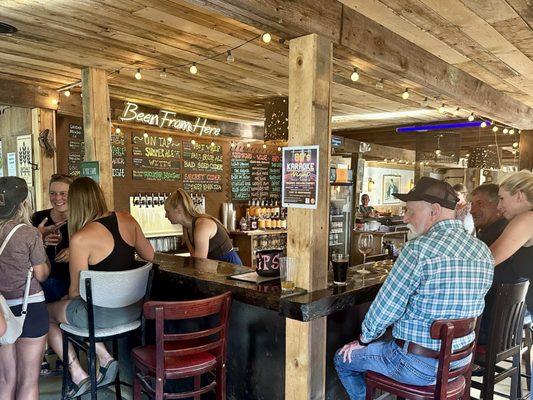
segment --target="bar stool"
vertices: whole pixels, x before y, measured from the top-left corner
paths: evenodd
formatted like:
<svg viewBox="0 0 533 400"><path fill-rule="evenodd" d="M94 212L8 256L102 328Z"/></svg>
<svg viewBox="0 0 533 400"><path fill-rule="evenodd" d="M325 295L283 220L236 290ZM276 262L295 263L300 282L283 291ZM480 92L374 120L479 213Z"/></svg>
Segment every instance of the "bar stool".
<svg viewBox="0 0 533 400"><path fill-rule="evenodd" d="M132 270L112 272L104 271L80 271L80 295L87 303L89 328L85 329L64 323L60 324L63 338L63 360L68 360L68 342L72 343L76 349L82 350L87 353L88 369L91 385L91 400L97 400L97 389L114 384L117 400L121 400L121 384L128 385L121 381L118 372L115 380L106 385L97 387L96 355L95 344L99 342L112 341L112 352L114 360L119 361L118 346L118 339L134 334L141 326L141 317L130 323L105 329L97 329L94 325L94 306L110 308L121 308L137 303L145 297L149 289L149 279L152 268L152 263L147 263L143 266ZM65 362L63 370L62 399L67 399L68 369ZM84 342L89 341L88 345Z"/></svg>
<svg viewBox="0 0 533 400"><path fill-rule="evenodd" d="M430 332L431 338L441 340L441 344L436 381L436 386L419 386L404 384L375 372L367 372L365 378L367 387L366 392L366 400L372 400L374 389L380 389L400 397L417 400L436 399L459 399L468 400L470 396L470 387L472 367L472 363L450 370L450 364L455 361L461 360L471 355L475 347L475 340L463 349L452 352L452 341L475 332L477 340L477 332L479 328L479 318L471 318L452 320L437 320L431 325Z"/></svg>
<svg viewBox="0 0 533 400"><path fill-rule="evenodd" d="M510 399L517 399L520 374L520 361L523 323L525 308L525 297L528 291L529 281L524 280L516 283L504 283L494 284L490 290L495 294L487 297L492 303L490 327L487 345L478 345L475 352L474 363L484 368L482 384L473 381L471 386L481 390L481 396L486 400L491 400L494 396L494 385L511 376ZM507 368L502 367L500 363L512 358L511 366Z"/></svg>
<svg viewBox="0 0 533 400"><path fill-rule="evenodd" d="M150 301L145 304L143 310L144 318L148 320L155 320L156 344L144 346L133 349L132 353L136 372L134 382L134 400L141 400L142 392L155 400L192 398L199 400L202 394L214 391L218 400L226 400L226 340L227 324L231 299L231 293L227 292L221 295L201 300L174 302L166 302ZM165 333L165 321L171 321L192 319L215 316L219 316L214 326L185 333ZM164 393L164 386L166 381L187 378L194 377L194 390L188 392L172 393ZM202 387L201 383L201 377L207 374L211 375L212 381Z"/></svg>

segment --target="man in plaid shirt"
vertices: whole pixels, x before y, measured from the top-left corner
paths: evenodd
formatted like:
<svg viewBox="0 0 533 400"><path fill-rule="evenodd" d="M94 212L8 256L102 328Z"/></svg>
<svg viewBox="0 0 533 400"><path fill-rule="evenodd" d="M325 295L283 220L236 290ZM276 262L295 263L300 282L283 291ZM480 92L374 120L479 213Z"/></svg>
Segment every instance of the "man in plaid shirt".
<svg viewBox="0 0 533 400"><path fill-rule="evenodd" d="M335 366L340 379L352 400L365 398L364 375L366 371L375 371L403 383L422 386L435 384L440 346L440 341L431 339L430 326L436 320L465 318L481 315L484 307L484 297L492 282L494 265L491 253L486 245L466 232L461 222L455 219L455 207L457 200L454 190L448 183L427 177L422 177L415 187L407 194L393 194L407 203L407 211L404 218L415 238L407 242L389 275L371 306L362 324L362 332L359 339L345 345L335 356ZM454 351L463 348L474 340L474 334L453 341ZM393 341L379 340L389 326L393 327ZM455 366L467 363L469 359L457 361Z"/></svg>

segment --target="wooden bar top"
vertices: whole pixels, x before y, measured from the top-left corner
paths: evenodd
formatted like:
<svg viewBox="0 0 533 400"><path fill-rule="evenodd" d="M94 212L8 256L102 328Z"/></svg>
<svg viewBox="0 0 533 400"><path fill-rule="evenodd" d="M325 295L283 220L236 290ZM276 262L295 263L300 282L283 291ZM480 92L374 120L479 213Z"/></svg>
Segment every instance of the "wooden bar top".
<svg viewBox="0 0 533 400"><path fill-rule="evenodd" d="M253 236L264 235L285 234L287 233L287 230L283 229L274 229L270 230L263 230L243 231L231 231L230 234L232 235Z"/></svg>
<svg viewBox="0 0 533 400"><path fill-rule="evenodd" d="M310 321L342 310L353 305L372 301L387 275L374 274L363 279L351 267L348 273L348 284L344 286L329 285L328 289L308 293L300 289L288 294L282 293L279 280L271 281L259 284L228 279L230 275L253 271L250 268L212 260L168 254L156 253L154 264L158 265L158 273L161 278L178 285L190 285L203 296L212 296L220 294L226 291L231 291L235 300L248 304L279 312L284 317L302 321Z"/></svg>

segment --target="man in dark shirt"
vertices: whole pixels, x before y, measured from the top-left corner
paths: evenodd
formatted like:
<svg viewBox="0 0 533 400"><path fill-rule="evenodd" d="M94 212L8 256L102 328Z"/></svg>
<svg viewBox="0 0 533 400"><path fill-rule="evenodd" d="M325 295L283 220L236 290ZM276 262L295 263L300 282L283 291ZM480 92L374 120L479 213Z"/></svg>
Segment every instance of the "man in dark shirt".
<svg viewBox="0 0 533 400"><path fill-rule="evenodd" d="M474 189L471 194L471 212L474 222L478 238L488 246L497 240L504 230L508 222L497 209L499 198L498 196L499 186L495 184L483 184ZM486 306L484 310L479 333L478 344L486 344L488 339L488 334L491 320L492 302L493 291L491 287L485 298ZM509 267L512 257L495 268L493 283L514 282L513 274L509 274Z"/></svg>

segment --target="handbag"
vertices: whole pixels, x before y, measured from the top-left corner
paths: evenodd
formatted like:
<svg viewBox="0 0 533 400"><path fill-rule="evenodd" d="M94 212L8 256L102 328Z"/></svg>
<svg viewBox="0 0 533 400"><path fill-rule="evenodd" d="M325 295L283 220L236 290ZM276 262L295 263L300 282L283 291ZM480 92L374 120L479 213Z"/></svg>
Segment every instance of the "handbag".
<svg viewBox="0 0 533 400"><path fill-rule="evenodd" d="M32 276L33 276L33 267L30 267L28 271L25 288L21 316L15 316L11 310L4 297L0 294L0 311L5 317L7 328L5 333L0 338L0 345L13 345L22 333L25 319L27 311L27 307ZM19 228L25 224L19 224L13 228L7 236L0 248L0 255L2 254L6 245L18 228Z"/></svg>

